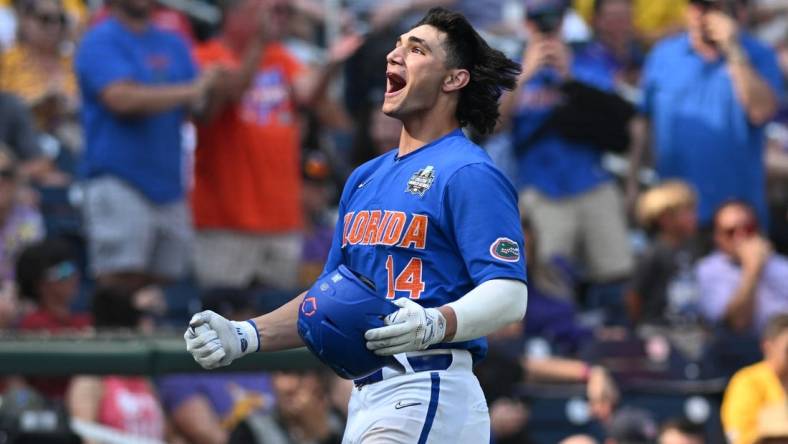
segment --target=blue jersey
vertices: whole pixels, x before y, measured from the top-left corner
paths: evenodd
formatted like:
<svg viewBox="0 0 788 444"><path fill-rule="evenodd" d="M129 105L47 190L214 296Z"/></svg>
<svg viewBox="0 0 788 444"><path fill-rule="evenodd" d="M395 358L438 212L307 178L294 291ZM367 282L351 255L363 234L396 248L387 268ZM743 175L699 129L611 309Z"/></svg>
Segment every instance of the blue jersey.
<svg viewBox="0 0 788 444"><path fill-rule="evenodd" d="M456 300L483 282L499 278L526 281L523 237L519 216L516 191L510 182L493 164L486 152L470 141L458 129L405 156L398 156L396 149L364 164L352 173L345 185L339 207L339 218L324 274L343 264L373 280L378 292L389 298L409 297L425 307L437 307ZM430 348L467 348L477 360L485 355L487 348L486 338L471 341L436 345Z"/></svg>

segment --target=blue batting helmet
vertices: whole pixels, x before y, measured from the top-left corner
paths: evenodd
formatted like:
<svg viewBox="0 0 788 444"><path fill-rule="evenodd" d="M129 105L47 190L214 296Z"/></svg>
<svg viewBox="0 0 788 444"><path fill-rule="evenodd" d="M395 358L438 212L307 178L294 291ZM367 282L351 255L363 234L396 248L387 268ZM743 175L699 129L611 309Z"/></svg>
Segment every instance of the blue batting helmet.
<svg viewBox="0 0 788 444"><path fill-rule="evenodd" d="M367 349L364 334L368 329L384 326L384 317L400 308L375 292L372 282L341 264L337 270L327 273L308 290L300 306L297 327L299 334L311 352L343 378L354 379L365 377L386 365L395 365L395 360L391 357L380 357Z"/></svg>

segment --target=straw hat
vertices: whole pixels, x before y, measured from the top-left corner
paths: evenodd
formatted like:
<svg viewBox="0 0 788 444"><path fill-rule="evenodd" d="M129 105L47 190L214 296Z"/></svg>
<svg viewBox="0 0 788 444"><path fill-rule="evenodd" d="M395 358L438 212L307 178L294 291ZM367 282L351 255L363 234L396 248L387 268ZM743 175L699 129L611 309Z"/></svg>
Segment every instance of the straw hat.
<svg viewBox="0 0 788 444"><path fill-rule="evenodd" d="M653 226L657 219L667 211L686 205L694 205L696 201L696 194L689 184L685 182L677 180L666 181L648 190L641 195L637 203L636 213L638 221L641 225L648 228Z"/></svg>

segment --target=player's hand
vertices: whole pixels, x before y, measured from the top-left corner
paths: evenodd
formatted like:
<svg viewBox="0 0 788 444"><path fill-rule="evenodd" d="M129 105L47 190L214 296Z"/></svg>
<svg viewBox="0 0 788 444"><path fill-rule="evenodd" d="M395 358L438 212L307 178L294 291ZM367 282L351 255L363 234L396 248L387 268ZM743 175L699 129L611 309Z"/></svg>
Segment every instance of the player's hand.
<svg viewBox="0 0 788 444"><path fill-rule="evenodd" d="M392 302L402 308L384 318L386 326L368 330L365 334L368 348L378 355L393 355L399 353L421 350L425 349L431 345L442 341L445 336L446 328L446 321L442 314L435 308L424 308L408 298L399 298Z"/></svg>
<svg viewBox="0 0 788 444"><path fill-rule="evenodd" d="M184 334L187 350L203 368L212 369L228 365L234 360L244 355L259 350L259 341L257 329L251 321L240 322L231 321L212 311L208 310L194 315L189 323L189 327Z"/></svg>

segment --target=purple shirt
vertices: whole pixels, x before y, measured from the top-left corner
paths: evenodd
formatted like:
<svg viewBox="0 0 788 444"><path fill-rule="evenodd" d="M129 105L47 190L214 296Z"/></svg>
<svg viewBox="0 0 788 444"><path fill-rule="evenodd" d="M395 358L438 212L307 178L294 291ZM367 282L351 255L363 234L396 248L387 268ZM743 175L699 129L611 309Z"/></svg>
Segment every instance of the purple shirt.
<svg viewBox="0 0 788 444"><path fill-rule="evenodd" d="M719 322L723 317L726 309L741 281L741 267L736 264L724 253L717 251L702 259L699 263L697 269L698 282L701 296L699 304L701 312L706 319L713 322ZM769 318L774 315L788 312L788 258L774 253L767 261L756 289L754 317L754 327L756 331L761 332Z"/></svg>
<svg viewBox="0 0 788 444"><path fill-rule="evenodd" d="M195 396L203 396L208 400L219 418L226 423L233 423L241 420L243 415L254 411L269 412L273 408L275 401L269 377L262 373L220 373L218 374L174 374L159 378L158 383L159 392L165 411L169 414L179 407L183 402Z"/></svg>

